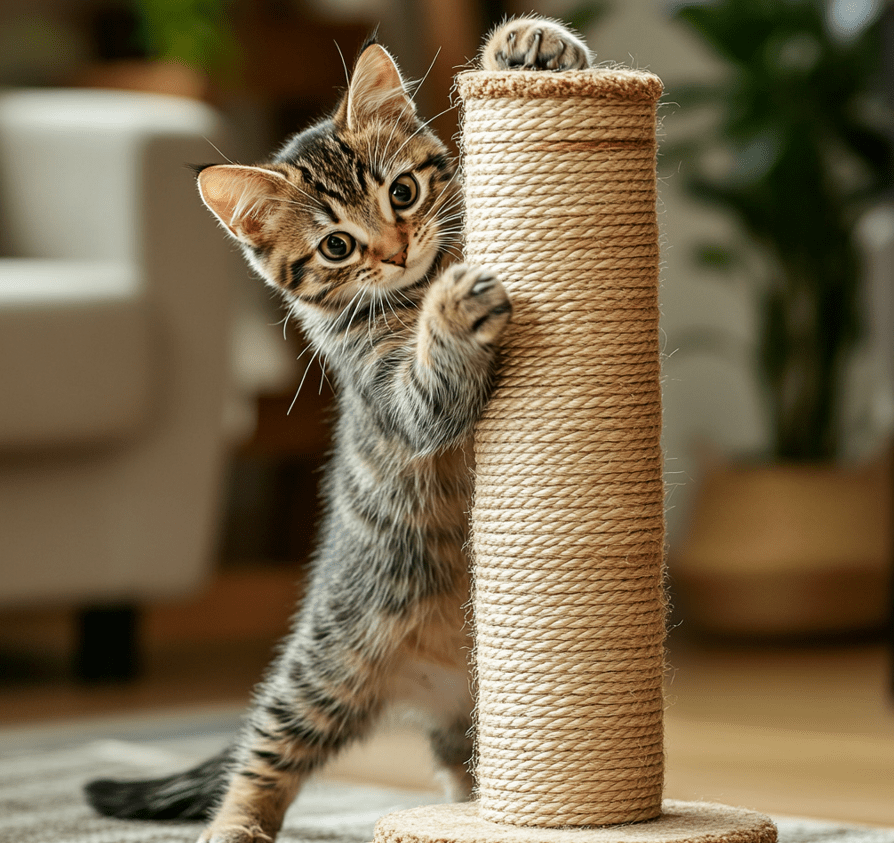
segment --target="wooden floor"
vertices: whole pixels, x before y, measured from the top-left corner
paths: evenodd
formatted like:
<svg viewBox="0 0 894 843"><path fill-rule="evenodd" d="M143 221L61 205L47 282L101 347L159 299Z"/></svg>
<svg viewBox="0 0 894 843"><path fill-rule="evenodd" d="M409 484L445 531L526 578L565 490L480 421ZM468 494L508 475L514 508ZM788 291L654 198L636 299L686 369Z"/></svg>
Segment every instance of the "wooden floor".
<svg viewBox="0 0 894 843"><path fill-rule="evenodd" d="M675 669L667 688L666 744L668 765L667 796L691 799L703 798L751 807L771 813L844 820L894 826L894 708L892 704L889 655L880 645L799 649L761 650L679 648L671 654Z"/></svg>
<svg viewBox="0 0 894 843"><path fill-rule="evenodd" d="M894 723L888 655L880 645L773 648L709 647L671 640L667 697L666 738L668 798L719 800L776 814L798 815L894 826ZM284 625L290 609L293 575L286 570L260 578L246 576L218 589L215 607L229 599L268 607L252 625L218 624L216 635L207 635L201 607L164 607L149 617L147 659L142 678L129 684L86 687L75 683L49 665L33 670L8 670L0 683L0 723L24 725L57 724L77 718L161 711L176 707L243 705L269 657L273 641ZM431 785L431 766L423 739L409 727L397 724L336 763L334 774L413 787Z"/></svg>

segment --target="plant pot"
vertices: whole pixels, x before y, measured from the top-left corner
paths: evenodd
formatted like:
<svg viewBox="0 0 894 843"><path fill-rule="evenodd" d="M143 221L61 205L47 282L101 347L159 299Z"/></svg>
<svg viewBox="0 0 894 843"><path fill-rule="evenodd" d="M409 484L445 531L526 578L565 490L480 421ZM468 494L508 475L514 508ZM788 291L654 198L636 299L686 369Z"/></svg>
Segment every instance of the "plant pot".
<svg viewBox="0 0 894 843"><path fill-rule="evenodd" d="M203 100L208 98L210 89L209 79L197 70L179 62L134 59L99 63L87 67L74 81L80 87L118 89L161 94Z"/></svg>
<svg viewBox="0 0 894 843"><path fill-rule="evenodd" d="M803 637L883 629L890 609L890 580L892 568L892 482L887 459L867 466L811 465L726 466L708 470L696 495L688 533L670 556L670 572L684 623L704 632L737 637Z"/></svg>

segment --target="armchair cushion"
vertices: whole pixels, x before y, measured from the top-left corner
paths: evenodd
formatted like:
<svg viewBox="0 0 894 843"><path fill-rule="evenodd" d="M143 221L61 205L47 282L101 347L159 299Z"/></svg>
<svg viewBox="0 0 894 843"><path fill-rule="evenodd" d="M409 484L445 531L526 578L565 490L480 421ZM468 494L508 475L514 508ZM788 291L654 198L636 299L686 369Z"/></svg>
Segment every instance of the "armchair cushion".
<svg viewBox="0 0 894 843"><path fill-rule="evenodd" d="M123 440L137 435L147 420L153 390L152 335L151 315L137 275L137 267L133 263L18 259L0 259L0 424L0 452L87 445Z"/></svg>

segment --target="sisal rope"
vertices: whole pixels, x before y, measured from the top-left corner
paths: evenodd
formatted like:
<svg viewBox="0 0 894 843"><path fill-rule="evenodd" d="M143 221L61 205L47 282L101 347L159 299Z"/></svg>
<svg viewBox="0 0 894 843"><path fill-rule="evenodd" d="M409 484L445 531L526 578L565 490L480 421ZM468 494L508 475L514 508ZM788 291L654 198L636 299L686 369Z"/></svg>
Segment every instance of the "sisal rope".
<svg viewBox="0 0 894 843"><path fill-rule="evenodd" d="M664 532L657 289L658 255L655 161L655 108L662 84L650 74L615 69L554 74L518 71L462 74L457 83L464 110L462 149L466 198L466 261L494 269L508 286L516 309L507 337L500 385L476 431L476 490L472 511L477 688L477 771L480 815L484 820L538 827L594 826L650 819L660 815L663 782Z"/></svg>
<svg viewBox="0 0 894 843"><path fill-rule="evenodd" d="M466 111L462 142L467 195L466 258L499 271L514 298L515 310L507 338L502 380L476 433L477 481L472 513L478 702L478 803L438 805L390 814L376 824L375 843L762 843L775 843L777 831L768 817L715 804L661 802L663 771L663 490L661 466L655 199L655 105L662 91L659 79L643 72L594 70L559 74L522 72L462 74L457 85Z"/></svg>

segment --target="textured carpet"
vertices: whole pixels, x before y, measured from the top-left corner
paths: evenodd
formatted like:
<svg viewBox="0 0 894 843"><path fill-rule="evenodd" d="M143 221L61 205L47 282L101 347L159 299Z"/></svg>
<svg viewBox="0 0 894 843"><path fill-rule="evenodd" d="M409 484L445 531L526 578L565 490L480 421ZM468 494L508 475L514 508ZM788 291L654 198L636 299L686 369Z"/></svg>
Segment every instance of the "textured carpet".
<svg viewBox="0 0 894 843"><path fill-rule="evenodd" d="M230 731L195 733L195 722L147 725L136 739L98 739L94 728L76 737L69 731L10 736L0 733L0 843L193 843L201 828L195 823L124 822L96 816L82 799L81 786L86 780L100 775L143 776L164 774L207 756L222 744ZM280 840L284 843L364 843L371 840L375 821L387 812L435 801L428 793L347 784L322 780L308 786L290 810ZM865 828L804 820L777 818L780 843L894 843L894 829Z"/></svg>

